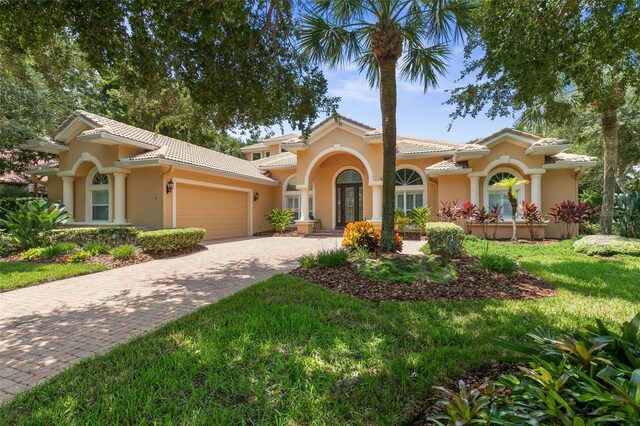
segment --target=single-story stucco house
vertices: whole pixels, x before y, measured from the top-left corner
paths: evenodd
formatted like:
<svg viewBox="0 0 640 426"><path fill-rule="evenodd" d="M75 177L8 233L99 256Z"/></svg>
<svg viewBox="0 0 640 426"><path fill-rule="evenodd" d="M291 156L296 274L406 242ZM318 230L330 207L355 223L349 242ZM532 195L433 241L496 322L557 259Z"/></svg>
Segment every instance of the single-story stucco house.
<svg viewBox="0 0 640 426"><path fill-rule="evenodd" d="M133 225L152 229L195 226L206 228L206 239L246 236L271 229L264 215L275 207L295 209L298 232L310 233L319 221L323 229L339 229L350 221L367 220L379 227L382 213L382 136L379 130L347 118L324 120L313 128L305 140L298 133L275 137L241 148L247 159L234 157L79 110L63 122L50 138L29 141L22 148L59 154L58 165L41 167L30 172L48 175L48 195L51 200L62 200L69 211L73 225ZM505 192L491 186L507 175L526 179L531 182L518 190L519 200L529 200L545 211L565 199L577 200L578 183L586 168L595 165L595 158L565 152L572 146L567 140L544 138L511 129L505 129L474 143L464 144L424 138L399 136L397 142L396 206L407 211L416 206L429 205L436 212L443 201L467 199L482 206L501 204L509 211ZM547 237L559 237L557 226L551 223L544 228ZM508 237L511 224L500 225L499 236ZM526 236L523 223L519 231Z"/></svg>

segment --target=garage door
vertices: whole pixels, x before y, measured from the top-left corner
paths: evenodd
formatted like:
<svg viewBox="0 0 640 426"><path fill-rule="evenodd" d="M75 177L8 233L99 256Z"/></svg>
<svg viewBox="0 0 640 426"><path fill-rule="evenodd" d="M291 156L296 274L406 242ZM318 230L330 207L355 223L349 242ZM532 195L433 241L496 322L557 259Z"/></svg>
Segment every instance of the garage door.
<svg viewBox="0 0 640 426"><path fill-rule="evenodd" d="M247 193L238 191L198 186L186 184L176 184L176 227L200 227L206 229L205 239L215 239L247 236Z"/></svg>

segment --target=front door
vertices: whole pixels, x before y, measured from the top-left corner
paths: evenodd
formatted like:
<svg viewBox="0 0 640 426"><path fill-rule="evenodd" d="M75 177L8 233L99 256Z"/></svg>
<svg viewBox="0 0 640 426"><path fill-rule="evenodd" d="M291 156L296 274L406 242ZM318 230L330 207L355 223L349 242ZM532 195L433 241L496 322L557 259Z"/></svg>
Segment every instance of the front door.
<svg viewBox="0 0 640 426"><path fill-rule="evenodd" d="M363 201L362 203L363 189L362 178L358 172L354 170L344 170L338 177L336 181L336 227L340 228L345 226L348 222L358 221L362 220L363 214Z"/></svg>

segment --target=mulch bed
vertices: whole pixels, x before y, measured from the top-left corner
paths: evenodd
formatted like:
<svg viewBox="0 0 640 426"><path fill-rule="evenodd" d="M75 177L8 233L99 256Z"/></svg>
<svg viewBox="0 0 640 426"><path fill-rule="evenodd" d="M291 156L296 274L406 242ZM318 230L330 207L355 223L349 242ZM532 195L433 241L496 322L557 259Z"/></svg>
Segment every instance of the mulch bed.
<svg viewBox="0 0 640 426"><path fill-rule="evenodd" d="M460 377L448 379L438 385L455 392L459 391L459 381L463 381L467 389L477 389L487 385L491 382L497 381L502 374L508 374L517 375L520 371L518 367L524 364L494 361L480 368L468 372ZM416 402L407 416L408 420L403 424L414 426L431 425L435 424L428 418L446 414L446 410L444 406L437 404L439 400L448 398L445 393L435 389L433 394L423 400ZM502 390L501 393L506 393L506 390Z"/></svg>
<svg viewBox="0 0 640 426"><path fill-rule="evenodd" d="M208 249L204 246L199 244L193 246L182 249L170 251L148 252L144 252L153 259L162 259L169 258L186 255L194 253Z"/></svg>
<svg viewBox="0 0 640 426"><path fill-rule="evenodd" d="M370 301L383 301L387 300L404 301L434 301L438 300L457 301L462 300L517 299L531 300L556 295L555 289L536 277L524 271L518 271L511 276L483 270L474 266L477 262L469 257L453 260L456 266L458 277L454 283L440 284L431 282L418 282L407 284L373 280L363 275L356 274L348 265L331 268L314 267L310 268L296 268L291 274L308 280L338 292L355 296Z"/></svg>
<svg viewBox="0 0 640 426"><path fill-rule="evenodd" d="M288 230L280 232L272 230L268 231L264 231L256 233L253 234L254 237L304 237L307 235L298 233L297 232L292 230Z"/></svg>

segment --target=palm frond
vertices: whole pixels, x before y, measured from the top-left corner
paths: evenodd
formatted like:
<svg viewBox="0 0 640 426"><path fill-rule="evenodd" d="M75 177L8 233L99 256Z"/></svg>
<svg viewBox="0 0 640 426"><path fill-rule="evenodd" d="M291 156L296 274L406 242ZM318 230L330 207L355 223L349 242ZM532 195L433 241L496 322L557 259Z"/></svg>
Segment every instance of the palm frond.
<svg viewBox="0 0 640 426"><path fill-rule="evenodd" d="M375 57L371 51L366 51L358 58L357 62L358 68L360 73L364 73L368 82L371 87L375 88L379 87L380 79L380 74L379 65Z"/></svg>
<svg viewBox="0 0 640 426"><path fill-rule="evenodd" d="M301 25L302 29L299 38L299 44L304 54L312 61L318 63L323 63L333 68L337 68L349 62L353 62L362 54L362 50L359 41L358 29L348 30L341 26L333 23L316 14L303 15Z"/></svg>
<svg viewBox="0 0 640 426"><path fill-rule="evenodd" d="M430 89L438 86L438 78L446 74L446 69L451 53L449 47L443 44L438 44L430 47L424 47L417 45L410 45L407 50L400 67L400 76L409 81L421 83L424 87L425 92Z"/></svg>

